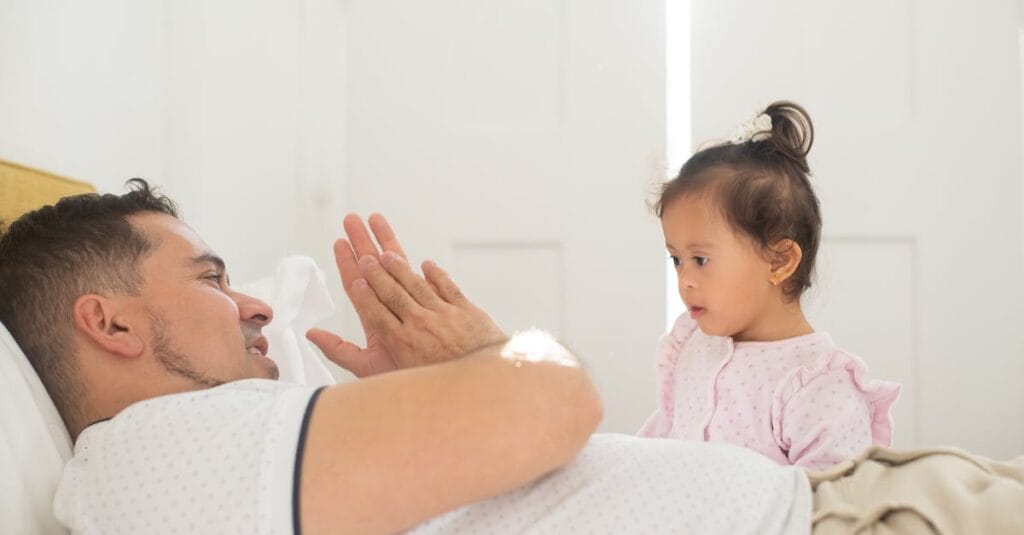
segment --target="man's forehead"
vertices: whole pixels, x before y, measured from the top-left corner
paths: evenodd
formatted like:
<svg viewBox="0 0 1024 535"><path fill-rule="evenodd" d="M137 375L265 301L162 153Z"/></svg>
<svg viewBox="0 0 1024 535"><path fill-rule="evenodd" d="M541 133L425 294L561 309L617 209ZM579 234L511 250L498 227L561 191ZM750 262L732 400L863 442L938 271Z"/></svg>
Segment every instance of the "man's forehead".
<svg viewBox="0 0 1024 535"><path fill-rule="evenodd" d="M154 254L167 254L181 257L185 260L190 260L202 256L213 256L211 249L202 239L195 230L177 218L165 214L153 212L145 212L130 216L131 223L151 240L155 247Z"/></svg>

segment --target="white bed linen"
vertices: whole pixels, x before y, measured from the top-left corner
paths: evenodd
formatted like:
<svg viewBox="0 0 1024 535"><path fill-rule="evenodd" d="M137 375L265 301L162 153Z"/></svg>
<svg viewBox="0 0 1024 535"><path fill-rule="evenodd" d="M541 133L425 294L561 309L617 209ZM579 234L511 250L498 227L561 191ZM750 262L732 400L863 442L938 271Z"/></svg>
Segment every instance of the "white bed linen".
<svg viewBox="0 0 1024 535"><path fill-rule="evenodd" d="M71 456L71 441L61 419L34 370L5 327L0 323L0 533L62 534L67 532L57 522L52 513L52 499L65 463Z"/></svg>

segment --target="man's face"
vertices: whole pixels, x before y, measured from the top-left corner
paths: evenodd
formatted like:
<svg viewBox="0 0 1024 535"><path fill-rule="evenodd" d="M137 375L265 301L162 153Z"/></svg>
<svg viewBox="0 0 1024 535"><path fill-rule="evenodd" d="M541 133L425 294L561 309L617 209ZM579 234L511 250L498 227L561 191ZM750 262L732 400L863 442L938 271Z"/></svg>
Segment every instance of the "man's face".
<svg viewBox="0 0 1024 535"><path fill-rule="evenodd" d="M131 217L131 223L154 243L154 248L141 264L140 269L143 280L138 299L141 314L146 315L148 349L161 366L177 380L185 379L192 387L208 387L232 381L250 378L276 379L278 375L277 365L265 356L268 343L259 331L272 320L272 309L264 302L231 289L223 263L193 230L182 222L165 214L145 212Z"/></svg>

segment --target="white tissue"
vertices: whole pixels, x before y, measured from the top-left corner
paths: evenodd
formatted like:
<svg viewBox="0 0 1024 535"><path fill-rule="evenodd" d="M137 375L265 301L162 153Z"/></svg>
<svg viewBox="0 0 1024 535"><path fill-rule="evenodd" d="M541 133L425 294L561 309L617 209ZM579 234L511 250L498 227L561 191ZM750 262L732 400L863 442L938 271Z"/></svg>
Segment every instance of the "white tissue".
<svg viewBox="0 0 1024 535"><path fill-rule="evenodd" d="M326 367L311 344L305 338L305 333L319 321L333 315L334 305L325 283L323 273L312 258L295 254L279 261L274 276L264 278L237 288L242 292L263 300L273 307L274 319L263 331L269 343L268 356L277 363L280 373L279 380L315 386L335 384L335 380Z"/></svg>

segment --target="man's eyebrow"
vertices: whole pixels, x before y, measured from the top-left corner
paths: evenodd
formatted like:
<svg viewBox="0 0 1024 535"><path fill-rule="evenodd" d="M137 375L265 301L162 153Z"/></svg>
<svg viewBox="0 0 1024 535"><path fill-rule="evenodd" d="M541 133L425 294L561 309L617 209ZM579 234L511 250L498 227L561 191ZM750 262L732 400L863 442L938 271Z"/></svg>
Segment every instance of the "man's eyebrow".
<svg viewBox="0 0 1024 535"><path fill-rule="evenodd" d="M193 264L213 264L218 270L222 272L226 271L226 264L222 258L212 253L205 253L191 259Z"/></svg>

